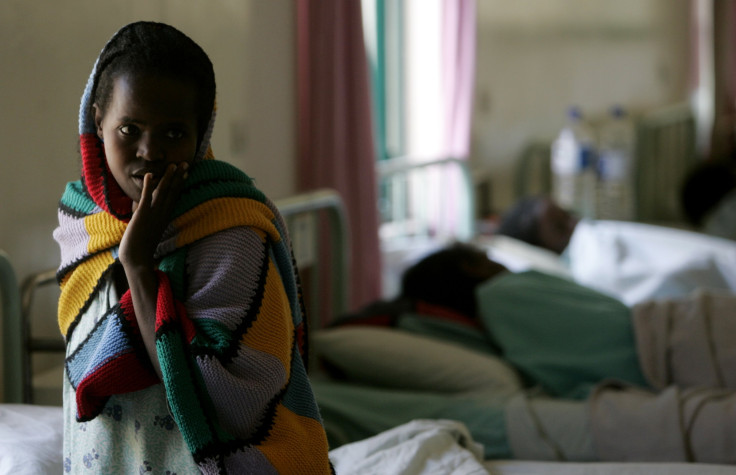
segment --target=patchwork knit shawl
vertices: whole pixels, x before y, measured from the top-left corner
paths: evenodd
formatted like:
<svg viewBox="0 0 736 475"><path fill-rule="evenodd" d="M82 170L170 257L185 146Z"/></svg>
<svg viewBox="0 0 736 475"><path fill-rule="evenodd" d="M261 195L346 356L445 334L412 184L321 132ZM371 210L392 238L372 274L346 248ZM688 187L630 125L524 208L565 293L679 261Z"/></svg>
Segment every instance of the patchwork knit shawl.
<svg viewBox="0 0 736 475"><path fill-rule="evenodd" d="M298 277L284 223L274 205L258 190L244 173L225 163L199 156L193 163L171 221L156 251L158 283L156 319L156 345L168 406L194 458L203 473L330 473L326 436L305 370L305 324ZM61 248L62 263L57 273L61 288L58 312L60 329L67 341L116 266L118 247L131 217L131 201L114 181L106 162L103 144L96 135L89 109L94 69L80 109L80 139L82 159L82 179L68 184L59 205L59 226L53 233ZM100 319L88 335L74 335L79 344L67 358L65 369L76 394L77 420L84 421L96 418L111 395L140 390L161 382L153 370L141 338L129 289ZM207 318L190 318L186 309L189 251L199 240L238 226L246 226L260 237L262 247L254 252L240 251L248 260L259 259L259 264L246 266L255 274L231 281L230 286L247 286L254 294L247 308L230 310L228 318L217 318L221 303L212 294L212 309ZM258 415L250 427L225 430L237 422L218 420L217 407L244 407ZM282 386L259 403L249 400L248 380L273 376ZM257 375L243 374L244 360L256 354L263 355L281 368L275 372L264 369ZM235 287L227 292L245 292Z"/></svg>
<svg viewBox="0 0 736 475"><path fill-rule="evenodd" d="M283 457L291 457L287 441L278 439L306 430L310 435L297 443L316 445L302 448L311 456L326 452L325 436L303 364L304 321L298 281L283 223L273 205L237 170L222 162L201 161L192 167L173 220L157 250L161 254L156 322L156 346L169 405L173 415L197 463L209 466L236 449L246 447L267 448L272 443L282 444ZM59 305L59 325L67 340L117 260L117 247L127 224L95 203L81 180L69 184L62 198L59 211L60 225L55 234L62 248L62 264L58 275L62 289ZM253 303L235 324L214 319L192 320L188 318L184 303L186 296L186 259L189 246L202 238L233 226L248 226L257 230L267 249L258 275L251 277L259 283ZM159 382L152 369L141 340L130 295L128 290L67 360L67 373L76 392L77 416L80 421L89 420L99 414L110 395L139 390ZM250 440L239 440L222 430L217 420L209 393L218 384L231 384L226 380L212 383L213 375L209 374L205 383L202 373L208 359L217 359L223 367L237 363L242 344L280 356L289 378L282 391L274 396L263 421ZM283 323L288 322L290 337L287 341L263 341L264 336L283 334Z"/></svg>

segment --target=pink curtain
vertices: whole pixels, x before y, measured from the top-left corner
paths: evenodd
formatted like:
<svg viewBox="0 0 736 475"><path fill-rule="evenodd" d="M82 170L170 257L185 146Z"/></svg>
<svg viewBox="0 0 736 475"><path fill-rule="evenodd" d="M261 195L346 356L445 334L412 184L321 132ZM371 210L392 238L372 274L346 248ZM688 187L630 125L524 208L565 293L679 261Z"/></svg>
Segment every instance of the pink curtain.
<svg viewBox="0 0 736 475"><path fill-rule="evenodd" d="M361 6L360 0L297 0L298 106L298 190L303 191L324 187L336 188L344 200L350 220L351 236L351 307L355 308L380 297L380 256L378 236L378 217L375 166L376 155L373 134L368 66L363 36Z"/></svg>
<svg viewBox="0 0 736 475"><path fill-rule="evenodd" d="M476 0L443 0L441 6L442 11L441 40L442 107L444 136L443 148L436 151L436 156L464 160L468 158L470 149L472 110L475 80L476 50ZM430 207L435 211L432 220L439 234L450 234L462 239L469 239L473 231L473 217L457 211L472 209L473 194L465 191L470 184L466 182L466 178L459 167L450 165L444 169L430 172L430 180L439 183L443 191L440 199L439 193Z"/></svg>
<svg viewBox="0 0 736 475"><path fill-rule="evenodd" d="M443 155L456 158L467 158L469 153L473 97L475 80L476 50L476 0L443 0L443 72L444 76L446 123L446 149Z"/></svg>

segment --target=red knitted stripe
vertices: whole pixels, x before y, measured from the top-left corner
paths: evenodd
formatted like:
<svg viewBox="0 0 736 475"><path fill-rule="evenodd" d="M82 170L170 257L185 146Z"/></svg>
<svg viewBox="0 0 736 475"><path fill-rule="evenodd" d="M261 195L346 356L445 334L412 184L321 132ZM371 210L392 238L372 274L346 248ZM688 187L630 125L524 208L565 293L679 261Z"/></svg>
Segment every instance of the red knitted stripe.
<svg viewBox="0 0 736 475"><path fill-rule="evenodd" d="M416 301L415 311L420 314L435 317L439 319L451 321L455 323L466 325L472 327L480 328L481 326L479 321L468 317L454 310L447 307L430 303L423 301Z"/></svg>
<svg viewBox="0 0 736 475"><path fill-rule="evenodd" d="M106 161L103 144L97 135L93 133L89 133L80 135L80 147L82 158L82 173L87 190L96 204L106 211L116 216L121 217L129 215L131 210L132 201L122 190L112 176Z"/></svg>
<svg viewBox="0 0 736 475"><path fill-rule="evenodd" d="M139 327L137 323L135 312L132 300L132 296L130 290L127 290L120 299L120 304L124 319L129 323L131 331L136 335L140 335L140 331Z"/></svg>
<svg viewBox="0 0 736 475"><path fill-rule="evenodd" d="M196 332L194 325L188 317L187 319L185 306L180 302L174 299L169 279L167 275L161 271L156 271L158 276L159 284L157 296L156 313L156 333L167 324L178 323L186 342L190 342L194 339Z"/></svg>
<svg viewBox="0 0 736 475"><path fill-rule="evenodd" d="M140 390L160 382L155 374L151 371L150 367L143 367L139 359L134 353L127 353L118 356L105 364L92 373L80 383L76 389L77 419L83 421L93 419L102 409L110 395L131 392Z"/></svg>
<svg viewBox="0 0 736 475"><path fill-rule="evenodd" d="M305 356L305 345L306 335L305 326L303 322L296 327L296 336L298 348L301 356Z"/></svg>

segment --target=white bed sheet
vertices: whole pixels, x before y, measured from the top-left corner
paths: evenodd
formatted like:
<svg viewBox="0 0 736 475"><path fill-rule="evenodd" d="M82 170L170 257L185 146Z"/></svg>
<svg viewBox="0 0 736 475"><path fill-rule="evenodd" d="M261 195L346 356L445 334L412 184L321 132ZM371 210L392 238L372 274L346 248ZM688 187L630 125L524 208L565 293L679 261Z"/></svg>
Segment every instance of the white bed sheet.
<svg viewBox="0 0 736 475"><path fill-rule="evenodd" d="M488 473L482 465L483 447L474 442L467 428L461 423L448 420L415 420L361 441L345 445L330 452L330 458L337 474L344 475L481 475Z"/></svg>
<svg viewBox="0 0 736 475"><path fill-rule="evenodd" d="M43 406L16 404L0 404L0 475L33 475L58 474L63 472L62 463L63 421L62 408L53 406Z"/></svg>
<svg viewBox="0 0 736 475"><path fill-rule="evenodd" d="M581 475L733 475L736 471L736 466L710 464L633 462L621 463L599 462L565 462L549 461L493 460L484 461L480 459L483 452L463 424L456 421L427 419L409 422L364 440L345 445L330 452L330 457L338 474L346 475Z"/></svg>
<svg viewBox="0 0 736 475"><path fill-rule="evenodd" d="M619 298L629 306L651 299L681 297L689 295L699 289L736 291L736 241L711 236L687 230L630 222L608 221L583 221L577 225L565 254L573 280Z"/></svg>
<svg viewBox="0 0 736 475"><path fill-rule="evenodd" d="M485 467L490 475L732 475L736 473L736 466L678 463L611 463L597 462L587 463L519 461L485 461Z"/></svg>

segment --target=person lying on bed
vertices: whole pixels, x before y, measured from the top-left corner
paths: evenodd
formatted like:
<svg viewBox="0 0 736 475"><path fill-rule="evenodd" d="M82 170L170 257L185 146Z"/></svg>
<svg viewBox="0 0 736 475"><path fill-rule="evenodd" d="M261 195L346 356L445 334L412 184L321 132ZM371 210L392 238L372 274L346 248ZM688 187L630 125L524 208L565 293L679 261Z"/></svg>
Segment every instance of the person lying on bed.
<svg viewBox="0 0 736 475"><path fill-rule="evenodd" d="M690 224L695 228L707 234L729 239L736 240L736 157L703 161L691 169L686 178L681 191L681 202L684 213Z"/></svg>
<svg viewBox="0 0 736 475"><path fill-rule="evenodd" d="M403 275L400 295L394 300L376 303L336 321L336 325L386 325L454 342L473 349L501 356L519 370L528 386L541 388L549 395L576 399L585 397L593 386L608 378L616 379L645 387L646 383L637 360L630 309L619 300L567 279L536 271L510 272L502 265L489 259L483 250L466 244L456 244L429 255L408 269Z"/></svg>
<svg viewBox="0 0 736 475"><path fill-rule="evenodd" d="M466 424L475 440L484 444L486 458L585 461L683 461L733 464L736 421L736 363L733 358L736 327L736 295L704 292L687 298L649 301L630 309L615 299L566 279L535 271L511 272L488 259L483 251L466 245L454 245L429 256L405 273L402 290L395 300L374 305L341 319L337 325L391 325L394 330L361 332L359 328L339 328L325 332L341 351L323 350L344 372L346 381L316 383L318 397L328 425L337 436L388 429L392 423L405 423L412 419L456 419ZM522 376L523 385L508 379L508 373L497 365L499 357ZM402 339L407 350L402 361L397 347ZM470 371L465 373L455 358L464 359ZM340 361L362 362L359 370ZM457 378L448 375L448 368L462 375ZM432 338L443 340L444 344L433 344ZM461 352L457 345L474 350Z"/></svg>
<svg viewBox="0 0 736 475"><path fill-rule="evenodd" d="M53 234L61 247L59 324L67 345L64 384L64 473L296 473L331 474L326 435L303 361L302 346L305 317L288 237L277 209L242 171L213 158L209 145L215 113L215 81L213 67L205 52L182 32L162 23L138 22L121 28L103 48L85 88L80 111L81 180L69 183L59 204L59 226Z"/></svg>
<svg viewBox="0 0 736 475"><path fill-rule="evenodd" d="M514 238L534 246L540 247L561 255L568 246L579 220L576 216L560 207L556 202L546 195L538 195L520 199L503 215L496 233Z"/></svg>
<svg viewBox="0 0 736 475"><path fill-rule="evenodd" d="M656 298L677 298L687 296L698 290L709 289L736 292L736 241L687 230L635 222L579 219L557 206L548 196L540 195L521 200L502 217L497 234L513 239L504 241L497 239L499 247L506 241L506 246L520 255L522 263L503 260L503 253L498 253L501 262L510 266L516 271L532 268L558 269L560 274L569 275L577 282L613 296L630 306Z"/></svg>
<svg viewBox="0 0 736 475"><path fill-rule="evenodd" d="M724 159L703 161L692 168L685 177L680 192L680 203L684 215L691 227L708 235L729 239L736 241L736 161L731 157ZM503 215L496 233L514 238L561 255L565 251L580 220L573 214L561 208L556 202L545 194L521 198Z"/></svg>

